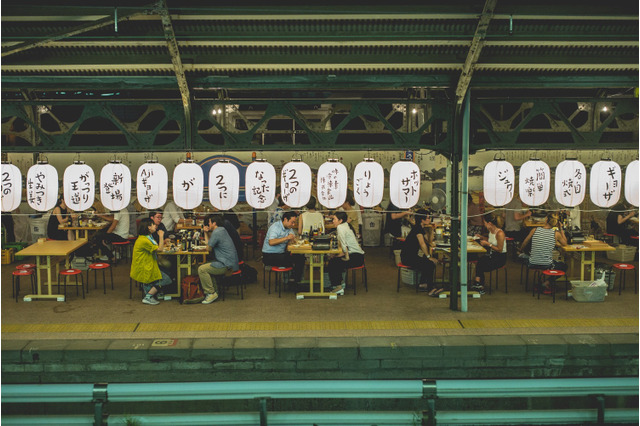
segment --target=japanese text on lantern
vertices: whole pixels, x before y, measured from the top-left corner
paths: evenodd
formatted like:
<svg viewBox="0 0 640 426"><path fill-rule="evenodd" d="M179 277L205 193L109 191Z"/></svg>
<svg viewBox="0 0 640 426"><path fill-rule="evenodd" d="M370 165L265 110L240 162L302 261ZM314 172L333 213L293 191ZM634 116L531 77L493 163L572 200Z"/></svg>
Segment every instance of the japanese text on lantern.
<svg viewBox="0 0 640 426"><path fill-rule="evenodd" d="M524 178L525 186L524 188L526 195L532 198L536 191L540 192L544 192L544 186L546 177L545 168L535 168L533 175L525 176Z"/></svg>
<svg viewBox="0 0 640 426"><path fill-rule="evenodd" d="M103 183L104 192L110 199L115 200L122 201L123 197L121 190L121 186L123 183L123 177L122 173L114 173L110 180Z"/></svg>
<svg viewBox="0 0 640 426"><path fill-rule="evenodd" d="M153 175L154 177L154 171L150 169L143 168L140 172L141 182L145 192L143 197L146 203L150 203L155 194L154 194L152 190L152 186L149 181Z"/></svg>
<svg viewBox="0 0 640 426"><path fill-rule="evenodd" d="M574 176L562 180L561 183L564 197L570 197L574 195L582 194L582 188L581 184L582 180L582 170L574 170Z"/></svg>
<svg viewBox="0 0 640 426"><path fill-rule="evenodd" d="M79 179L71 181L71 189L70 200L73 205L78 206L89 201L89 195L91 191L92 180L88 171L78 176Z"/></svg>
<svg viewBox="0 0 640 426"><path fill-rule="evenodd" d="M297 191L300 184L297 175L297 169L288 169L281 175L282 179L281 196L286 205L290 195L292 195Z"/></svg>
<svg viewBox="0 0 640 426"><path fill-rule="evenodd" d="M182 185L183 190L186 192L188 192L195 183L196 181L196 177L192 177L189 179L184 179L181 185Z"/></svg>
<svg viewBox="0 0 640 426"><path fill-rule="evenodd" d="M362 195L366 198L370 197L371 181L371 170L365 170L362 175L355 179L355 191L357 195Z"/></svg>
<svg viewBox="0 0 640 426"><path fill-rule="evenodd" d="M607 171L608 180L605 182L605 186L603 196L607 201L610 201L612 197L619 189L619 178L614 167L609 167Z"/></svg>
<svg viewBox="0 0 640 426"><path fill-rule="evenodd" d="M266 179L262 170L257 170L255 173L256 183L250 189L251 193L257 196L259 204L264 204L266 201L266 193L270 193L271 189Z"/></svg>
<svg viewBox="0 0 640 426"><path fill-rule="evenodd" d="M227 199L229 194L228 193L228 189L224 180L224 176L220 174L215 177L216 181L215 184L217 188L219 197L221 199Z"/></svg>
<svg viewBox="0 0 640 426"><path fill-rule="evenodd" d="M39 205L43 203L42 197L44 197L46 190L44 183L45 179L45 174L42 172L38 172L32 177L36 180L28 179L27 184L27 196L30 203Z"/></svg>
<svg viewBox="0 0 640 426"><path fill-rule="evenodd" d="M10 174L8 172L4 172L3 174L2 172L2 195L3 199L6 196L10 196L13 190L13 184L11 180Z"/></svg>
<svg viewBox="0 0 640 426"><path fill-rule="evenodd" d="M405 198L405 202L409 202L410 197L412 197L416 194L419 189L420 181L420 177L418 171L412 170L408 176L401 179L401 191Z"/></svg>
<svg viewBox="0 0 640 426"><path fill-rule="evenodd" d="M334 193L339 192L341 188L340 183L338 180L339 172L337 168L332 169L323 176L321 176L319 181L320 187L320 195L327 201L333 200L335 197Z"/></svg>

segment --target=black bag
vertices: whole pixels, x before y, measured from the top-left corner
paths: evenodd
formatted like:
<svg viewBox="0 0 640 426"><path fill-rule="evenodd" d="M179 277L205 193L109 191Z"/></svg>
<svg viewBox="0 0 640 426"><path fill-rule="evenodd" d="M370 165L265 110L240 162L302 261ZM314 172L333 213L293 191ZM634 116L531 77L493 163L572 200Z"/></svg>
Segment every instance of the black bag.
<svg viewBox="0 0 640 426"><path fill-rule="evenodd" d="M245 284L249 284L257 282L257 277L258 273L256 269L246 263L243 263L240 267L240 268L242 272L242 283Z"/></svg>

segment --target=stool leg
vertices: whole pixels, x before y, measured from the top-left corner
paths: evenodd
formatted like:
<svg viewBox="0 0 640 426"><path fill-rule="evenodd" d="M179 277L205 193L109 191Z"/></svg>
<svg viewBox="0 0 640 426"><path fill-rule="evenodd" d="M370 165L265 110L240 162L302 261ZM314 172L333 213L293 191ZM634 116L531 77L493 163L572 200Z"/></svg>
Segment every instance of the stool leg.
<svg viewBox="0 0 640 426"><path fill-rule="evenodd" d="M367 277L367 273L366 266L363 270L364 278L365 287L365 291L368 292L368 286Z"/></svg>
<svg viewBox="0 0 640 426"><path fill-rule="evenodd" d="M66 298L66 293L67 281L67 277L65 274L64 279L64 291L65 303L67 299Z"/></svg>
<svg viewBox="0 0 640 426"><path fill-rule="evenodd" d="M624 270L620 270L618 274L619 276L619 297L621 294L622 287L623 281L623 275L625 272Z"/></svg>
<svg viewBox="0 0 640 426"><path fill-rule="evenodd" d="M106 294L106 276L105 269L102 269L103 277L103 293Z"/></svg>
<svg viewBox="0 0 640 426"><path fill-rule="evenodd" d="M15 298L16 304L18 301L19 292L20 282L20 277L18 276L13 276L13 289L14 293L13 295Z"/></svg>
<svg viewBox="0 0 640 426"><path fill-rule="evenodd" d="M400 284L400 268L398 268L397 281L397 292L399 292Z"/></svg>
<svg viewBox="0 0 640 426"><path fill-rule="evenodd" d="M505 294L509 293L508 292L508 284L507 271L506 264L503 268L505 281Z"/></svg>
<svg viewBox="0 0 640 426"><path fill-rule="evenodd" d="M111 267L109 267L110 273L111 282L111 286L112 290L114 290L113 273L113 268Z"/></svg>

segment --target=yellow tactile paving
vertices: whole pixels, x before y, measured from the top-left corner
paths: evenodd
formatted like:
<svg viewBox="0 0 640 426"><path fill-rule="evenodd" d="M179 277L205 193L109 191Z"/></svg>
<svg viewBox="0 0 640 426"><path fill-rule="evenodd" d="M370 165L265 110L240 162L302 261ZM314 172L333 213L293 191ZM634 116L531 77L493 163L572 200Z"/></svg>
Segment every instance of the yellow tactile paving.
<svg viewBox="0 0 640 426"><path fill-rule="evenodd" d="M196 323L187 322L171 323L105 323L91 324L87 323L67 324L2 324L2 333L101 333L124 332L199 332L214 331L218 332L237 331L274 331L337 330L388 330L435 329L470 329L525 328L594 327L638 327L640 322L638 318L566 318L564 319L518 319L443 321L335 321L313 322L250 322L226 323L218 322Z"/></svg>

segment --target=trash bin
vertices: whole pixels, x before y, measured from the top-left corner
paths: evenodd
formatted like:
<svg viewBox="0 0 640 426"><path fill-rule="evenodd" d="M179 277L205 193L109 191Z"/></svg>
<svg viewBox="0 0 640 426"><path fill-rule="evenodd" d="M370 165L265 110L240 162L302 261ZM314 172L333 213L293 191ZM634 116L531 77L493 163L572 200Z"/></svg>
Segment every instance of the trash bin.
<svg viewBox="0 0 640 426"><path fill-rule="evenodd" d="M381 240L382 218L381 214L371 212L373 213L363 213L362 216L363 222L362 226L363 238L363 246L374 247L380 246Z"/></svg>
<svg viewBox="0 0 640 426"><path fill-rule="evenodd" d="M47 229L48 215L43 216L33 216L29 219L31 235L31 243L36 242L40 238L45 238Z"/></svg>
<svg viewBox="0 0 640 426"><path fill-rule="evenodd" d="M609 291L614 289L615 278L616 274L609 265L601 263L597 263L594 276L595 276L595 280L599 280L602 278L607 285Z"/></svg>

